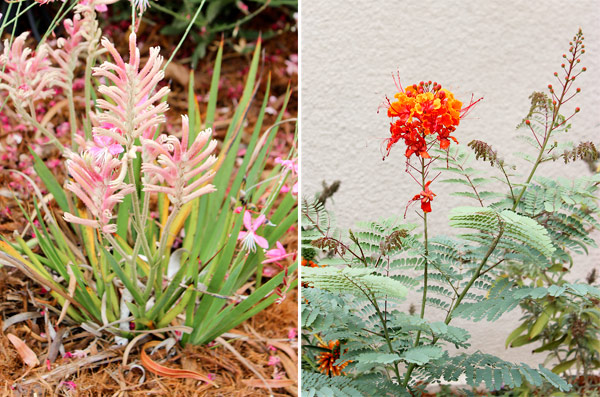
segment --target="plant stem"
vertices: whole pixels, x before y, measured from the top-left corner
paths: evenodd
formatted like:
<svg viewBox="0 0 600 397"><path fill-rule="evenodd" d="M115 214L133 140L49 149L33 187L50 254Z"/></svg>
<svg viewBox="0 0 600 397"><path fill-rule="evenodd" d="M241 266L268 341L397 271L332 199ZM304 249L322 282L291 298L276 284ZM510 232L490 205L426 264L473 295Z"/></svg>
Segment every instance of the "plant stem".
<svg viewBox="0 0 600 397"><path fill-rule="evenodd" d="M423 286L423 291L421 307L420 318L423 319L425 314L426 303L428 288L428 235L427 212L424 212L423 216L424 238L424 247L425 251L424 258ZM422 190L425 191L425 168L424 159L421 157ZM420 339L421 332L420 329L417 333L414 345L414 347L418 347Z"/></svg>
<svg viewBox="0 0 600 397"><path fill-rule="evenodd" d="M92 68L95 62L95 57L93 53L89 52L86 58L86 65L84 79L85 84L84 87L85 111L86 116L84 119L84 131L86 139L91 140L92 136L91 131L92 129L90 116L92 112L91 101L91 95L92 85L91 81L92 75Z"/></svg>
<svg viewBox="0 0 600 397"><path fill-rule="evenodd" d="M137 224L138 234L137 238L141 239L142 247L144 253L149 260L152 256L146 236L144 232L145 230L145 225L141 222L143 221L140 210L140 205L139 200L136 189L132 194L132 204L134 212L134 220ZM128 172L131 180L135 185L135 176L133 166L133 160L129 158L127 162L128 166ZM125 155L127 155L131 149L129 149Z"/></svg>
<svg viewBox="0 0 600 397"><path fill-rule="evenodd" d="M76 135L77 134L76 117L74 102L72 87L70 85L66 90L66 95L68 100L69 112L69 118L71 134L71 146L74 151L77 150ZM68 80L72 82L72 77Z"/></svg>
<svg viewBox="0 0 600 397"><path fill-rule="evenodd" d="M421 306L420 319L424 319L428 288L428 239L427 216L427 212L424 212L423 220L424 234L424 245L425 249L424 260L424 268L423 291ZM410 380L410 377L415 366L415 363L410 363L404 378L403 385L406 389ZM423 157L421 160L422 190L425 190L425 163ZM419 345L421 334L421 329L417 333L415 340L414 347L420 346Z"/></svg>
<svg viewBox="0 0 600 397"><path fill-rule="evenodd" d="M19 103L15 102L15 106L17 110L17 112L27 119L33 126L41 132L47 137L48 137L51 142L57 146L62 153L64 153L65 149L64 145L57 139L55 135L51 133L48 129L41 125L35 118L35 112L33 116L28 113Z"/></svg>

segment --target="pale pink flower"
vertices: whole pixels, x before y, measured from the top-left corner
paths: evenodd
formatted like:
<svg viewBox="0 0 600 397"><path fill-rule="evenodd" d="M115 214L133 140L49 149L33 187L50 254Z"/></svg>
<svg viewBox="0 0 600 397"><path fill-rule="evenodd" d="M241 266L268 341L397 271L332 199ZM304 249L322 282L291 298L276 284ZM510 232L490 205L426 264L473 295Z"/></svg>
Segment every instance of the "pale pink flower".
<svg viewBox="0 0 600 397"><path fill-rule="evenodd" d="M288 170L292 173L292 176L296 176L298 173L298 168L297 159L292 159L284 160L280 157L275 158L275 163L281 164L283 168L287 169ZM297 195L298 191L298 182L296 181L292 188L292 193ZM285 193L289 192L289 188L283 189L282 187L281 191Z"/></svg>
<svg viewBox="0 0 600 397"><path fill-rule="evenodd" d="M88 148L89 151L95 158L97 162L103 162L123 152L124 148L110 137L98 135L94 135L93 140L95 145Z"/></svg>
<svg viewBox="0 0 600 397"><path fill-rule="evenodd" d="M58 80L58 75L56 71L50 68L50 62L47 57L48 51L48 47L42 44L36 53L31 48L25 47L25 41L29 35L27 31L14 39L12 47L7 39L4 42L4 51L0 57L0 89L5 90L8 92L15 106L25 108L36 101L41 99L45 99L53 95L53 91L51 88Z"/></svg>
<svg viewBox="0 0 600 397"><path fill-rule="evenodd" d="M298 55L296 54L291 54L288 59L284 61L284 62L286 66L286 73L290 76L295 75L293 74L298 74Z"/></svg>
<svg viewBox="0 0 600 397"><path fill-rule="evenodd" d="M85 38L87 25L86 24L87 20L81 18L81 15L76 13L72 19L65 19L63 24L66 35L57 39L56 44L57 48L50 50L50 54L53 58L59 67L54 69L60 77L60 82L57 84L63 89L71 93L74 89L73 81L75 68L79 65L79 57L87 48L87 42Z"/></svg>
<svg viewBox="0 0 600 397"><path fill-rule="evenodd" d="M211 168L217 160L216 156L211 154L215 150L217 143L216 139L208 142L212 132L211 128L199 133L188 149L189 131L189 121L187 116L182 116L182 135L181 142L176 136L161 134L156 140L141 138L144 161L142 165L142 171L148 179L144 184L144 192L159 192L166 193L173 204L184 204L200 196L216 190L213 184L207 184L214 176L214 172ZM202 175L198 179L192 180L198 175Z"/></svg>
<svg viewBox="0 0 600 397"><path fill-rule="evenodd" d="M84 6L93 7L95 11L100 12L107 12L108 10L107 5L115 3L118 0L79 0L79 5Z"/></svg>
<svg viewBox="0 0 600 397"><path fill-rule="evenodd" d="M294 253L287 253L283 245L278 240L276 243L276 248L266 251L264 255L268 258L261 263L266 264L271 263L278 262L290 256L294 255Z"/></svg>
<svg viewBox="0 0 600 397"><path fill-rule="evenodd" d="M242 245L244 249L254 252L256 249L256 244L264 249L268 249L268 241L263 237L256 234L257 229L265 223L266 219L265 215L261 214L254 220L252 220L251 214L249 211L245 211L243 218L243 223L247 230L239 233L238 240L242 240Z"/></svg>
<svg viewBox="0 0 600 397"><path fill-rule="evenodd" d="M74 181L67 182L66 188L77 195L93 216L93 219L80 218L69 213L64 213L64 219L69 222L76 223L100 229L106 233L116 233L116 224L109 224L113 216L113 210L115 205L123 200L126 195L135 191L134 185L124 183L126 172L126 159L122 160L111 158L99 162L89 151L82 154L76 154L68 151L66 165L70 175Z"/></svg>
<svg viewBox="0 0 600 397"><path fill-rule="evenodd" d="M125 63L111 42L106 38L102 38L102 45L114 59L114 63L106 61L101 66L94 68L94 76L107 78L113 85L101 85L98 91L111 99L115 104L103 99L97 99L97 105L104 111L96 115L96 119L101 125L93 128L93 133L112 137L117 143L131 147L135 139L143 135L145 139L152 137L157 126L165 121L164 113L168 108L167 102L158 102L170 91L168 87L163 87L155 92L156 85L163 79L164 75L162 68L163 57L159 55L160 47L151 47L148 59L144 66L140 71L140 52L136 45L136 33L131 33L129 37L129 62ZM107 128L101 123L107 123L117 128Z"/></svg>
<svg viewBox="0 0 600 397"><path fill-rule="evenodd" d="M289 170L294 174L297 174L298 170L298 166L295 159L284 160L280 157L277 157L274 162L283 165L281 166Z"/></svg>

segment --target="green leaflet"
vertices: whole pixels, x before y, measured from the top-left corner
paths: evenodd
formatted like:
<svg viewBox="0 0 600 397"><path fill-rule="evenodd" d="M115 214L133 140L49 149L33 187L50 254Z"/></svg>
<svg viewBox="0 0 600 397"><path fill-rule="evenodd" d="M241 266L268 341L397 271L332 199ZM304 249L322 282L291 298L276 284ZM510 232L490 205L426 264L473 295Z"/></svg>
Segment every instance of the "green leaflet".
<svg viewBox="0 0 600 397"><path fill-rule="evenodd" d="M399 282L384 276L376 275L372 269L346 267L341 269L333 267L315 268L306 267L302 269L302 280L317 288L332 292L346 293L357 295L367 295L375 297L404 298L407 293L406 287Z"/></svg>
<svg viewBox="0 0 600 397"><path fill-rule="evenodd" d="M515 240L525 245L529 248L537 251L549 259L555 250L547 231L538 223L532 219L518 214L509 210L504 210L500 212L488 207L457 207L452 210L450 216L450 226L458 228L466 228L479 230L483 232L489 233L495 236L503 230L503 239L507 238Z"/></svg>
<svg viewBox="0 0 600 397"><path fill-rule="evenodd" d="M413 363L419 365L423 365L442 356L443 352L442 348L439 346L419 346L417 347L411 348L401 354L401 358L405 361L409 363Z"/></svg>

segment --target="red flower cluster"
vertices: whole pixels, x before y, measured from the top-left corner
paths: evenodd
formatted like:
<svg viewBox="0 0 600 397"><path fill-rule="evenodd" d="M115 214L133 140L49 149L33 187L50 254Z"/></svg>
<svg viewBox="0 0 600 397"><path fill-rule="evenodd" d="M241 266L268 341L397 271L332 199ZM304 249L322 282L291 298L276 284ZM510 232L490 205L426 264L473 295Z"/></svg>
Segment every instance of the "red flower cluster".
<svg viewBox="0 0 600 397"><path fill-rule="evenodd" d="M450 139L457 143L459 142L451 135L459 124L460 119L475 102L463 109L462 102L454 98L453 93L445 89L438 83L429 81L428 83L422 82L408 87L404 90L399 86L400 91L396 93L394 102L388 102L388 117L393 119L390 128L391 136L388 140L386 149L388 154L394 144L400 140L404 141L407 147L405 155L408 159L414 154L422 158L431 158L427 150L433 141L427 142L426 137L430 135L435 135L440 144L440 148L447 150L450 144Z"/></svg>

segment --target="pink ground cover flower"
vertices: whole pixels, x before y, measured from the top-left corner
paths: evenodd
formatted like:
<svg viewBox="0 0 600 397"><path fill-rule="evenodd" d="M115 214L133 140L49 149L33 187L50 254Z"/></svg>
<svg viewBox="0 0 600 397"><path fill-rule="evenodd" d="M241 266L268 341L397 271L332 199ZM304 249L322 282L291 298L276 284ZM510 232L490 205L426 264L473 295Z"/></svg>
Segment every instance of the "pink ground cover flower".
<svg viewBox="0 0 600 397"><path fill-rule="evenodd" d="M267 240L263 237L256 234L257 229L265 223L266 219L265 215L260 215L253 221L250 211L245 211L243 218L243 224L247 230L240 232L238 236L238 240L242 240L243 249L253 252L256 250L256 244L264 249L267 249L269 245Z"/></svg>
<svg viewBox="0 0 600 397"><path fill-rule="evenodd" d="M82 154L68 152L66 164L68 171L74 180L66 183L66 188L75 194L85 205L95 219L88 219L76 216L70 213L64 213L64 219L68 222L76 223L100 229L106 233L116 233L116 224L109 224L113 216L113 209L115 205L123 200L126 195L135 191L134 185L124 183L126 172L126 163L116 158L109 158L102 162L97 160L91 152L87 151Z"/></svg>
<svg viewBox="0 0 600 397"><path fill-rule="evenodd" d="M207 183L213 178L215 173L211 168L217 160L216 155L210 154L215 150L217 143L216 139L209 142L212 130L208 129L199 133L192 144L188 146L189 136L189 121L187 116L182 116L182 135L181 142L176 136L162 134L155 140L142 138L142 148L144 156L144 161L142 165L142 170L148 178L144 185L144 192L166 193L173 204L177 205L186 203L202 195L216 191L214 185ZM196 180L192 179L200 175Z"/></svg>

